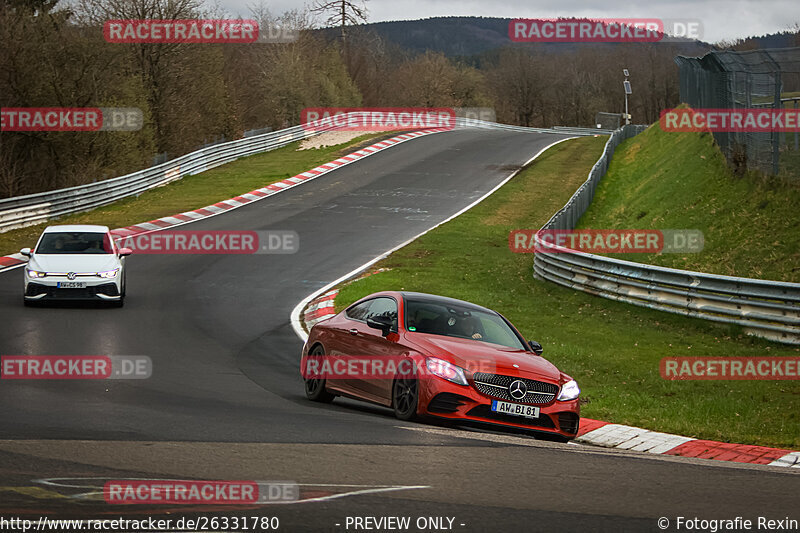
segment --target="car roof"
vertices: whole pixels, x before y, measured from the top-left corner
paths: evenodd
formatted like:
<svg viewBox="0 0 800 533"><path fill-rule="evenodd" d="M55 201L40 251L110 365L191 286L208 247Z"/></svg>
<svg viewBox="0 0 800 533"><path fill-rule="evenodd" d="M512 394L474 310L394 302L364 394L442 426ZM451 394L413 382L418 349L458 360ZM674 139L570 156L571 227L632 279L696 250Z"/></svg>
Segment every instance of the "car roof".
<svg viewBox="0 0 800 533"><path fill-rule="evenodd" d="M465 301L452 298L424 293L400 291L400 293L404 299L408 298L412 300L425 302L438 303L444 305L457 305L461 307L465 307L470 309L483 311L493 314L498 314L497 312L479 305Z"/></svg>
<svg viewBox="0 0 800 533"><path fill-rule="evenodd" d="M44 231L44 233L61 232L91 232L106 233L110 230L107 226L95 225L56 225L47 227Z"/></svg>

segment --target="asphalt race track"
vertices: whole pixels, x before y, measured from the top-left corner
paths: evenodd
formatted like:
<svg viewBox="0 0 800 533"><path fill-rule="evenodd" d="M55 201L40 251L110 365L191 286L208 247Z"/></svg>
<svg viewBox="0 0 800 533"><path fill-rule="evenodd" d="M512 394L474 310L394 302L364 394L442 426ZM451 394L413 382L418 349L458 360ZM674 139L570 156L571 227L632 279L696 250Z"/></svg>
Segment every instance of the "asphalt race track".
<svg viewBox="0 0 800 533"><path fill-rule="evenodd" d="M415 139L258 202L182 228L196 230L295 230L300 236L300 251L292 255L133 255L128 262L128 299L122 310L86 306L23 308L20 268L0 275L0 355L148 355L154 363L150 380L60 381L0 381L0 514L4 516L81 518L156 515L259 515L279 517L281 531L356 531L346 517L410 516L413 531L583 531L659 531L658 517L730 518L738 516L780 519L796 511L800 481L796 472L538 441L522 436L398 422L389 410L339 399L327 406L306 401L297 365L302 344L290 327L290 310L307 295L475 202L541 149L565 136L463 129ZM247 508L177 508L166 506L111 506L96 498L66 497L101 488L104 480L130 478L275 480L296 481L308 502ZM438 528L416 529L419 517L451 517Z"/></svg>

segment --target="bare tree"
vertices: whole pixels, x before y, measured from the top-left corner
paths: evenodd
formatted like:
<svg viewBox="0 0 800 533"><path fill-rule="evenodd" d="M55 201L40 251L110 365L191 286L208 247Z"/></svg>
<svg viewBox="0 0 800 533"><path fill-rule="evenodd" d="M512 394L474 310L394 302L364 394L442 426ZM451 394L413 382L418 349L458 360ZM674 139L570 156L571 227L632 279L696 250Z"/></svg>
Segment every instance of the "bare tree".
<svg viewBox="0 0 800 533"><path fill-rule="evenodd" d="M310 10L312 14L328 15L323 24L330 26L340 26L342 48L345 59L345 64L349 65L348 60L347 26L354 26L363 23L367 21L367 15L366 0L316 0Z"/></svg>
<svg viewBox="0 0 800 533"><path fill-rule="evenodd" d="M148 92L148 102L151 110L156 139L159 150L166 150L167 137L166 116L171 94L175 89L173 82L175 78L175 70L180 68L178 58L185 45L178 43L135 43L128 45L139 68L139 73ZM175 20L196 18L202 4L200 0L80 0L80 10L85 14L84 18L100 23L109 19L132 19Z"/></svg>

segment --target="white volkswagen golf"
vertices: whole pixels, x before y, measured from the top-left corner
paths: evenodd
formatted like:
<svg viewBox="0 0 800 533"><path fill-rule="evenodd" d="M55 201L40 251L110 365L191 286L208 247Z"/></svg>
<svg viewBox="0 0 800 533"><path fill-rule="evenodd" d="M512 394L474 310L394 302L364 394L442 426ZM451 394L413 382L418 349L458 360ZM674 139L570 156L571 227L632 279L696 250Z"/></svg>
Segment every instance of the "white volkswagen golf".
<svg viewBox="0 0 800 533"><path fill-rule="evenodd" d="M132 254L130 249L117 247L108 227L92 225L62 225L45 228L33 252L30 248L23 248L20 253L30 258L24 270L24 301L26 305L46 299L61 300L100 300L112 302L120 307L124 304L125 290L125 256Z"/></svg>

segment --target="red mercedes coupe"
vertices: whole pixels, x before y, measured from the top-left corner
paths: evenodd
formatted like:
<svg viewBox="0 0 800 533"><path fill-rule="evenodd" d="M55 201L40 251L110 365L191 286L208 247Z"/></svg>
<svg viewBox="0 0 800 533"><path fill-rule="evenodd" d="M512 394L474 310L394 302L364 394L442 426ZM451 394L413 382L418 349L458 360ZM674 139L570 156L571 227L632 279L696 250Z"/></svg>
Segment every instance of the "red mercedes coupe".
<svg viewBox="0 0 800 533"><path fill-rule="evenodd" d="M497 312L468 302L428 294L409 292L379 292L363 298L338 314L313 326L302 351L301 368L307 397L314 401L329 402L339 395L393 408L397 418L404 420L429 417L450 419L460 424L486 424L530 430L564 442L577 436L579 422L579 387L575 381L541 356L542 348L538 343L526 340L510 322Z"/></svg>

